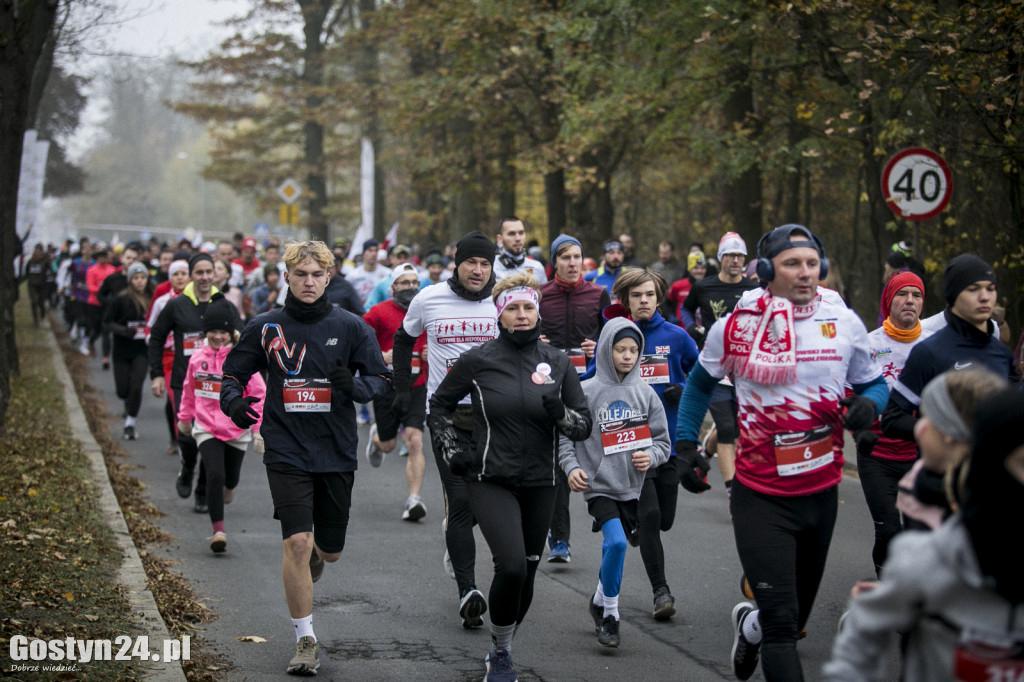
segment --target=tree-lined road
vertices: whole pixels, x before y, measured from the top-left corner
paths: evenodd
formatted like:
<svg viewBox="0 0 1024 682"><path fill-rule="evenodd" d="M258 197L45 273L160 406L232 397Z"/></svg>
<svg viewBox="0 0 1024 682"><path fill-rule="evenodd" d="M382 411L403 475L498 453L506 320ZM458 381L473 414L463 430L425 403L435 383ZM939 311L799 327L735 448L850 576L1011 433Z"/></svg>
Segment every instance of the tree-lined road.
<svg viewBox="0 0 1024 682"><path fill-rule="evenodd" d="M572 497L572 564L541 564L533 605L513 646L513 660L520 679L564 682L630 679L669 680L732 680L729 659L732 637L728 613L739 599L740 569L732 536L728 506L716 467L712 467L712 491L697 497L681 490L675 527L665 535L667 574L679 611L671 621L661 624L651 619L651 592L638 549L628 552L620 603L622 646L616 650L598 647L586 603L596 586L601 549L600 535L590 532L591 521L579 494ZM320 675L322 679L458 681L481 680L490 636L486 628L464 630L457 615L456 587L441 565L444 549L440 523L443 501L430 453L423 496L429 514L418 524L399 520L405 497L404 459L391 453L379 469L371 469L362 455L367 429L360 426L361 446L346 547L340 561L329 566L315 588L314 627L322 646ZM174 561L218 619L204 627L201 638L235 665L227 680L281 678L295 647L280 577L282 543L260 457L248 452L235 501L226 507L227 552L216 556L208 549L209 518L192 512L192 501L179 499L174 490L178 459L165 455L167 435L162 402L147 394L138 424L139 441L121 442L138 468L134 474L149 487L149 500L165 514L155 524L177 538L165 546L146 548ZM798 645L809 680L819 676L852 583L873 574L870 556L872 525L857 481L849 477L840 487L840 513L828 566L806 638ZM95 358L89 360L90 378L110 415L110 432L120 437L122 406L114 394L112 377ZM477 578L486 595L492 571L487 546L477 532ZM236 638L253 635L265 638L267 643L242 642Z"/></svg>

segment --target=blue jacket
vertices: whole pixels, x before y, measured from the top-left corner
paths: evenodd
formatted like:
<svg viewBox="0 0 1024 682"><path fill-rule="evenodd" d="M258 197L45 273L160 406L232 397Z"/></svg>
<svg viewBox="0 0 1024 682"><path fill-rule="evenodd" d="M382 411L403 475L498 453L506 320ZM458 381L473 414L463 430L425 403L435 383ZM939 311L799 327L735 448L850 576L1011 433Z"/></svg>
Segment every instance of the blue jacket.
<svg viewBox="0 0 1024 682"><path fill-rule="evenodd" d="M650 319L636 322L645 339L644 354L668 354L669 383L685 387L686 377L697 361L698 351L695 341L681 328L668 322L660 313L656 312ZM663 395L668 383L650 384L664 404L670 434L675 434L676 430L677 404L666 404ZM587 372L580 379L588 379L594 376L596 367L594 360L598 355L596 351L594 357L589 361ZM608 318L611 309L619 306L613 305L606 309L605 317Z"/></svg>
<svg viewBox="0 0 1024 682"><path fill-rule="evenodd" d="M611 294L612 288L618 276L622 272L622 267L615 270L608 269L602 264L598 269L584 276L585 280L593 282L603 287Z"/></svg>

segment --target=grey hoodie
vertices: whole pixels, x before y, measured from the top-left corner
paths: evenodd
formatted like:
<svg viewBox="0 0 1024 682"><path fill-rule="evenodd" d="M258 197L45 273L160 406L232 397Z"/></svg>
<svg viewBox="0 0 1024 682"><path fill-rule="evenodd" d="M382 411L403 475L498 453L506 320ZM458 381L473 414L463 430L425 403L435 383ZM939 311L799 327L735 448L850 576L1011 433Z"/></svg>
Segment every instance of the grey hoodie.
<svg viewBox="0 0 1024 682"><path fill-rule="evenodd" d="M566 474L579 467L587 474L589 487L583 494L585 499L601 496L621 501L638 499L646 474L637 470L632 461L632 452L643 450L650 455L652 469L666 462L671 452L671 442L663 404L654 389L641 380L637 363L620 383L612 358L612 341L618 331L631 326L643 340L643 335L634 323L619 316L608 321L602 330L596 350L595 375L581 383L594 421L594 426L589 439L576 443L561 435L559 443L559 462ZM645 440L644 425L650 429L650 443L639 447L630 447L631 443L641 443ZM640 426L640 431L632 430L632 426Z"/></svg>

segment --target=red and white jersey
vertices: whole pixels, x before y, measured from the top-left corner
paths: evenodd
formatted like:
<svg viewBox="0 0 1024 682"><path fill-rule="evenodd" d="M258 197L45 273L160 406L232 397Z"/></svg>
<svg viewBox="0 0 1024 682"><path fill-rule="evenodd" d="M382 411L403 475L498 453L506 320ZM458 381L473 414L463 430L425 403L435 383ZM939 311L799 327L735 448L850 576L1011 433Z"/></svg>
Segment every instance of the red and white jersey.
<svg viewBox="0 0 1024 682"><path fill-rule="evenodd" d="M467 300L457 295L447 283L442 283L422 289L413 299L403 321L403 328L409 336L418 337L425 331L427 335L427 347L430 370L427 380L427 409L429 413L429 400L451 367L463 353L497 337L498 333L496 308L491 297L476 301ZM468 394L459 404L472 404Z"/></svg>
<svg viewBox="0 0 1024 682"><path fill-rule="evenodd" d="M930 336L935 330L925 328L922 324L922 330L917 339L906 343L898 341L886 334L882 326L868 334L871 354L883 376L890 391L894 389L911 351L916 345ZM872 428L880 437L871 454L882 459L910 461L917 458L917 447L916 442L883 437L877 419Z"/></svg>
<svg viewBox="0 0 1024 682"><path fill-rule="evenodd" d="M763 385L741 376L734 376L738 401L740 434L736 456L736 477L743 485L765 494L781 496L809 495L837 485L841 481L843 462L843 432L839 402L845 395L845 384L866 384L878 378L881 373L871 356L866 329L859 317L844 305L819 300L811 315L795 320L797 380L794 384ZM698 361L711 376L721 379L725 374L723 367L725 322L712 327Z"/></svg>

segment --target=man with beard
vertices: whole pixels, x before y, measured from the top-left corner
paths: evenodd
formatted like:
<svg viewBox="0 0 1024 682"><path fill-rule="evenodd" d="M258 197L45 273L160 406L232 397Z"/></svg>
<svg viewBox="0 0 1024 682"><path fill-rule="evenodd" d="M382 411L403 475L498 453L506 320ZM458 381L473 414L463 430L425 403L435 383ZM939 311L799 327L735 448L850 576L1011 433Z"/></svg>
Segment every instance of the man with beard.
<svg viewBox="0 0 1024 682"><path fill-rule="evenodd" d="M526 252L526 241L524 224L520 219L514 216L509 216L501 219L499 226L498 241L498 252L494 264L494 270L496 281L517 273L526 273L532 275L542 285L548 281L542 263L535 259L528 256Z"/></svg>

